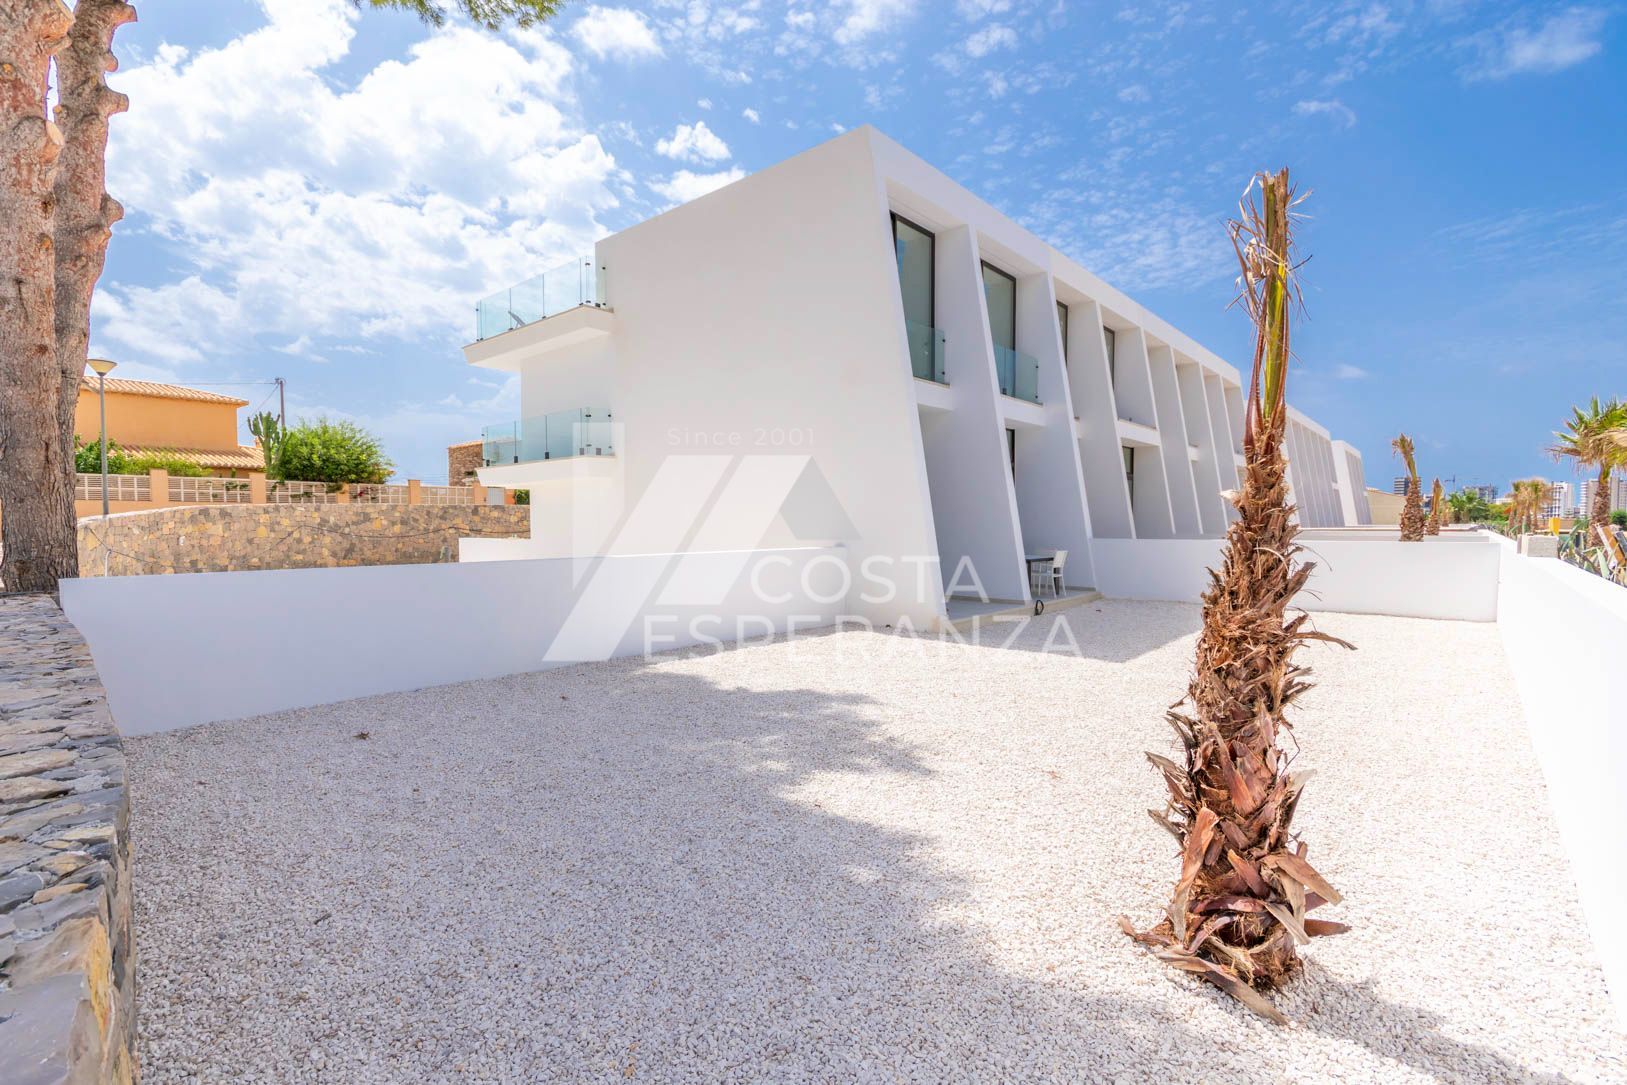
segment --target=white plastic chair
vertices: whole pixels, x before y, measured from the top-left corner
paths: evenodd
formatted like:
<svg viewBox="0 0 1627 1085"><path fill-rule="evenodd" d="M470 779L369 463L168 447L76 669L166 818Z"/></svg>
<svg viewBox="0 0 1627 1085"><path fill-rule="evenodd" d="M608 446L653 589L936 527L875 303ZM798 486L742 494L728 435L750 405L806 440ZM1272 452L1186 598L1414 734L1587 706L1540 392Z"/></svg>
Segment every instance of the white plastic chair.
<svg viewBox="0 0 1627 1085"><path fill-rule="evenodd" d="M1064 587L1064 572L1066 559L1068 554L1068 550L1055 550L1049 569L1049 577L1054 598L1059 597Z"/></svg>

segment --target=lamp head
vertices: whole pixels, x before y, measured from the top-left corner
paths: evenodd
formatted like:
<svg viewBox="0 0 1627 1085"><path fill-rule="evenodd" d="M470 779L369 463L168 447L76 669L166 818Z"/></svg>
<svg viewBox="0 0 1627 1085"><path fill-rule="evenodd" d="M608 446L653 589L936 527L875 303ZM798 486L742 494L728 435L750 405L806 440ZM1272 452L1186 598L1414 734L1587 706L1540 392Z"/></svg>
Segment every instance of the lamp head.
<svg viewBox="0 0 1627 1085"><path fill-rule="evenodd" d="M104 377L112 370L116 367L116 363L107 359L90 358L88 362L89 367L97 374Z"/></svg>

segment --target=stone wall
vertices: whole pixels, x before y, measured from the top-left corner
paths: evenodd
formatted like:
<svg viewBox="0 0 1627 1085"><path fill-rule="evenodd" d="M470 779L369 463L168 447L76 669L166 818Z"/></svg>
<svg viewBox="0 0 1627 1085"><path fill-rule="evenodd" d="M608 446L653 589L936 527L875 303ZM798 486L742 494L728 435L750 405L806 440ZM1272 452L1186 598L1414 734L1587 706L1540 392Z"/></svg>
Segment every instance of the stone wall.
<svg viewBox="0 0 1627 1085"><path fill-rule="evenodd" d="M198 506L118 514L104 521L94 516L79 523L80 575L101 576L105 568L109 575L428 563L457 560L460 537L524 538L529 535L529 510L524 506L343 505L238 505L230 506Z"/></svg>
<svg viewBox="0 0 1627 1085"><path fill-rule="evenodd" d="M50 598L37 595L0 596L0 1081L15 1085L67 1082L131 1082L135 1076L134 954L124 754L86 644Z"/></svg>
<svg viewBox="0 0 1627 1085"><path fill-rule="evenodd" d="M474 441L448 446L448 477L450 485L459 485L475 478L478 469L484 465L483 456L484 445L482 441Z"/></svg>

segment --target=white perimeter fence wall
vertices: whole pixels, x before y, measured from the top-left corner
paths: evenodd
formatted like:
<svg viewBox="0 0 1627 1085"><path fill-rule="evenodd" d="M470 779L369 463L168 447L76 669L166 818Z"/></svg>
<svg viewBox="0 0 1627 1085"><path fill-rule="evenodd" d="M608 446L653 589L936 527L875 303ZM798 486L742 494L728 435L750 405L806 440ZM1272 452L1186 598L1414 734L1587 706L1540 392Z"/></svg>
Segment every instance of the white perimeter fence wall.
<svg viewBox="0 0 1627 1085"><path fill-rule="evenodd" d="M1501 542L1499 627L1535 748L1542 765L1554 814L1576 878L1580 897L1622 1027L1627 1029L1627 930L1619 915L1627 886L1627 590L1552 558L1520 557L1511 542Z"/></svg>
<svg viewBox="0 0 1627 1085"><path fill-rule="evenodd" d="M1497 616L1499 546L1496 538L1481 532L1451 532L1416 543L1403 543L1387 534L1306 530L1301 536L1307 559L1317 565L1305 591L1296 602L1310 610L1493 622ZM1095 539L1092 543L1098 590L1111 597L1196 602L1208 584L1207 569L1219 566L1224 542L1219 539L1175 539L1153 540Z"/></svg>
<svg viewBox="0 0 1627 1085"><path fill-rule="evenodd" d="M848 579L846 552L839 547L560 559L66 579L61 586L62 607L89 643L120 731L136 735L382 693L538 670L568 662L643 654L647 645L661 650L831 624L842 614Z"/></svg>

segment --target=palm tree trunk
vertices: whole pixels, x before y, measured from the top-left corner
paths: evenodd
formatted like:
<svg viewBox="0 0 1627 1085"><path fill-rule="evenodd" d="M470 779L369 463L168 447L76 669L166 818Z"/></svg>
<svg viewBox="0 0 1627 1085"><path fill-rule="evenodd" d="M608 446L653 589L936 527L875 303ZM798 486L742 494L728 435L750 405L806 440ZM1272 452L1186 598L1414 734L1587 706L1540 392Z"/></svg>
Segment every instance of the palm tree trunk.
<svg viewBox="0 0 1627 1085"><path fill-rule="evenodd" d="M63 46L73 15L61 0L12 0L0 3L0 251L9 260L10 280L0 285L0 533L0 585L11 591L52 591L60 577L74 575L77 568L71 449L60 437L62 384L58 375L54 331L53 185L62 136L45 116L45 98L51 55Z"/></svg>
<svg viewBox="0 0 1627 1085"><path fill-rule="evenodd" d="M1407 483L1407 489L1400 521L1400 537L1402 541L1421 541L1424 534L1424 518L1421 499L1421 487L1418 478L1410 478Z"/></svg>
<svg viewBox="0 0 1627 1085"><path fill-rule="evenodd" d="M1590 512L1591 525L1609 524L1611 508L1609 485L1612 466L1607 463L1601 466L1598 480Z"/></svg>

